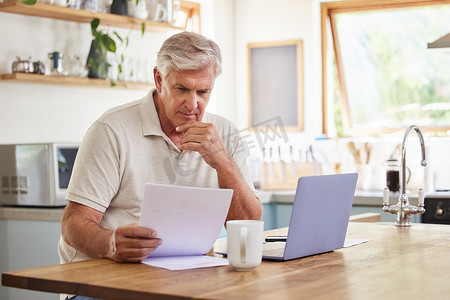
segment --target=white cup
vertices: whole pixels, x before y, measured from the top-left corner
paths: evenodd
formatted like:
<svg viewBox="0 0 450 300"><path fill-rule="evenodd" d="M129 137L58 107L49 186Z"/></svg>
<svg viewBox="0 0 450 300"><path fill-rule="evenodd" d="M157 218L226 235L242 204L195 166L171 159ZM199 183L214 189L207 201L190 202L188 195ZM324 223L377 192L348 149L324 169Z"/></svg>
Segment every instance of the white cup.
<svg viewBox="0 0 450 300"><path fill-rule="evenodd" d="M163 3L165 2L161 0L148 0L147 7L149 13L148 17L151 21L160 22L167 22L167 3Z"/></svg>
<svg viewBox="0 0 450 300"><path fill-rule="evenodd" d="M237 271L251 271L261 264L262 258L262 252L264 221L244 220L233 220L227 222L227 254L230 265Z"/></svg>
<svg viewBox="0 0 450 300"><path fill-rule="evenodd" d="M53 3L52 4L63 7L67 7L69 5L69 1L65 0L53 0Z"/></svg>

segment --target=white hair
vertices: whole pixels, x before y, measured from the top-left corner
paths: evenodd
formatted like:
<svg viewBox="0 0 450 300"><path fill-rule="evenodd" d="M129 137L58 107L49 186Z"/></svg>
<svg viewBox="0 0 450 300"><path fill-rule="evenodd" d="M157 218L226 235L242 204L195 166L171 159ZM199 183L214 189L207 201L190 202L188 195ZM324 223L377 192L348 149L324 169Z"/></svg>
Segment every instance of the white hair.
<svg viewBox="0 0 450 300"><path fill-rule="evenodd" d="M157 58L156 65L160 73L164 76L166 76L170 70L201 70L212 65L215 67L215 75L216 77L220 75L222 70L222 61L220 49L215 42L199 34L191 32L182 32L172 36L165 41L157 54Z"/></svg>

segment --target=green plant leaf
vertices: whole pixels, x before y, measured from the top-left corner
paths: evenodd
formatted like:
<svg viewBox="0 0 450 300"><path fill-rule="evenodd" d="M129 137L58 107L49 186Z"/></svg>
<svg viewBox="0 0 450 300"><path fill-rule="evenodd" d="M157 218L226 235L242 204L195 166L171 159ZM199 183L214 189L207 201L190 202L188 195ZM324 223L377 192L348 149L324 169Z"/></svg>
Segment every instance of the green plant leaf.
<svg viewBox="0 0 450 300"><path fill-rule="evenodd" d="M101 47L101 35L103 35L99 32L97 31L92 31L92 36L93 34L95 44L100 47Z"/></svg>
<svg viewBox="0 0 450 300"><path fill-rule="evenodd" d="M123 40L121 36L115 31L113 31L114 35L118 38L121 43L123 43Z"/></svg>
<svg viewBox="0 0 450 300"><path fill-rule="evenodd" d="M103 35L102 36L102 42L107 51L114 52L116 51L116 44L114 40L106 34L105 34Z"/></svg>
<svg viewBox="0 0 450 300"><path fill-rule="evenodd" d="M96 30L100 23L100 20L98 18L94 18L91 22L91 29L93 33L97 31Z"/></svg>
<svg viewBox="0 0 450 300"><path fill-rule="evenodd" d="M142 37L144 35L146 26L145 22L143 22L141 26L141 31Z"/></svg>
<svg viewBox="0 0 450 300"><path fill-rule="evenodd" d="M33 5L38 1L36 0L17 0L20 2L26 5Z"/></svg>

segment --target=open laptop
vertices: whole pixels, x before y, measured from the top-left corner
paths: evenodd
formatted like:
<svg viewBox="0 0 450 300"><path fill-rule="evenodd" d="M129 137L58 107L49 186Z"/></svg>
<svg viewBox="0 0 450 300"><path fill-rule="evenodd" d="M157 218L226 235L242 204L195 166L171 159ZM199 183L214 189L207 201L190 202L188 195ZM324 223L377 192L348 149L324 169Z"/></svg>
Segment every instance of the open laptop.
<svg viewBox="0 0 450 300"><path fill-rule="evenodd" d="M265 242L263 246L263 259L276 260L289 260L321 253L330 252L343 247L346 235L358 174L356 173L351 173L347 174L327 175L304 177L299 178L291 216L288 234L284 242Z"/></svg>

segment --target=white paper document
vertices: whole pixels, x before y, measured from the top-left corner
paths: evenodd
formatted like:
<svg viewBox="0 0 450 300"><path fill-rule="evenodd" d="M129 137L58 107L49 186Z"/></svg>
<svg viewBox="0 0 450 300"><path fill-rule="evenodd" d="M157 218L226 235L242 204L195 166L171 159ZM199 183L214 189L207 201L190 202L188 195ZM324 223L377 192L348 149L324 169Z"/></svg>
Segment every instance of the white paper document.
<svg viewBox="0 0 450 300"><path fill-rule="evenodd" d="M345 248L353 246L364 243L370 241L370 239L364 239L350 238L346 238L344 243L343 248Z"/></svg>
<svg viewBox="0 0 450 300"><path fill-rule="evenodd" d="M200 268L212 267L221 266L226 266L230 264L227 259L216 257L201 255L197 255L195 256L184 256L162 257L150 257L141 262L152 266L163 268L170 270L182 270Z"/></svg>
<svg viewBox="0 0 450 300"><path fill-rule="evenodd" d="M162 243L155 251L150 254L150 258L155 257L182 256L202 255L208 253L212 248L222 228L226 218L231 201L233 191L229 189L202 188L146 183L145 186L139 225L145 227L153 229L157 232L157 238L161 239Z"/></svg>

